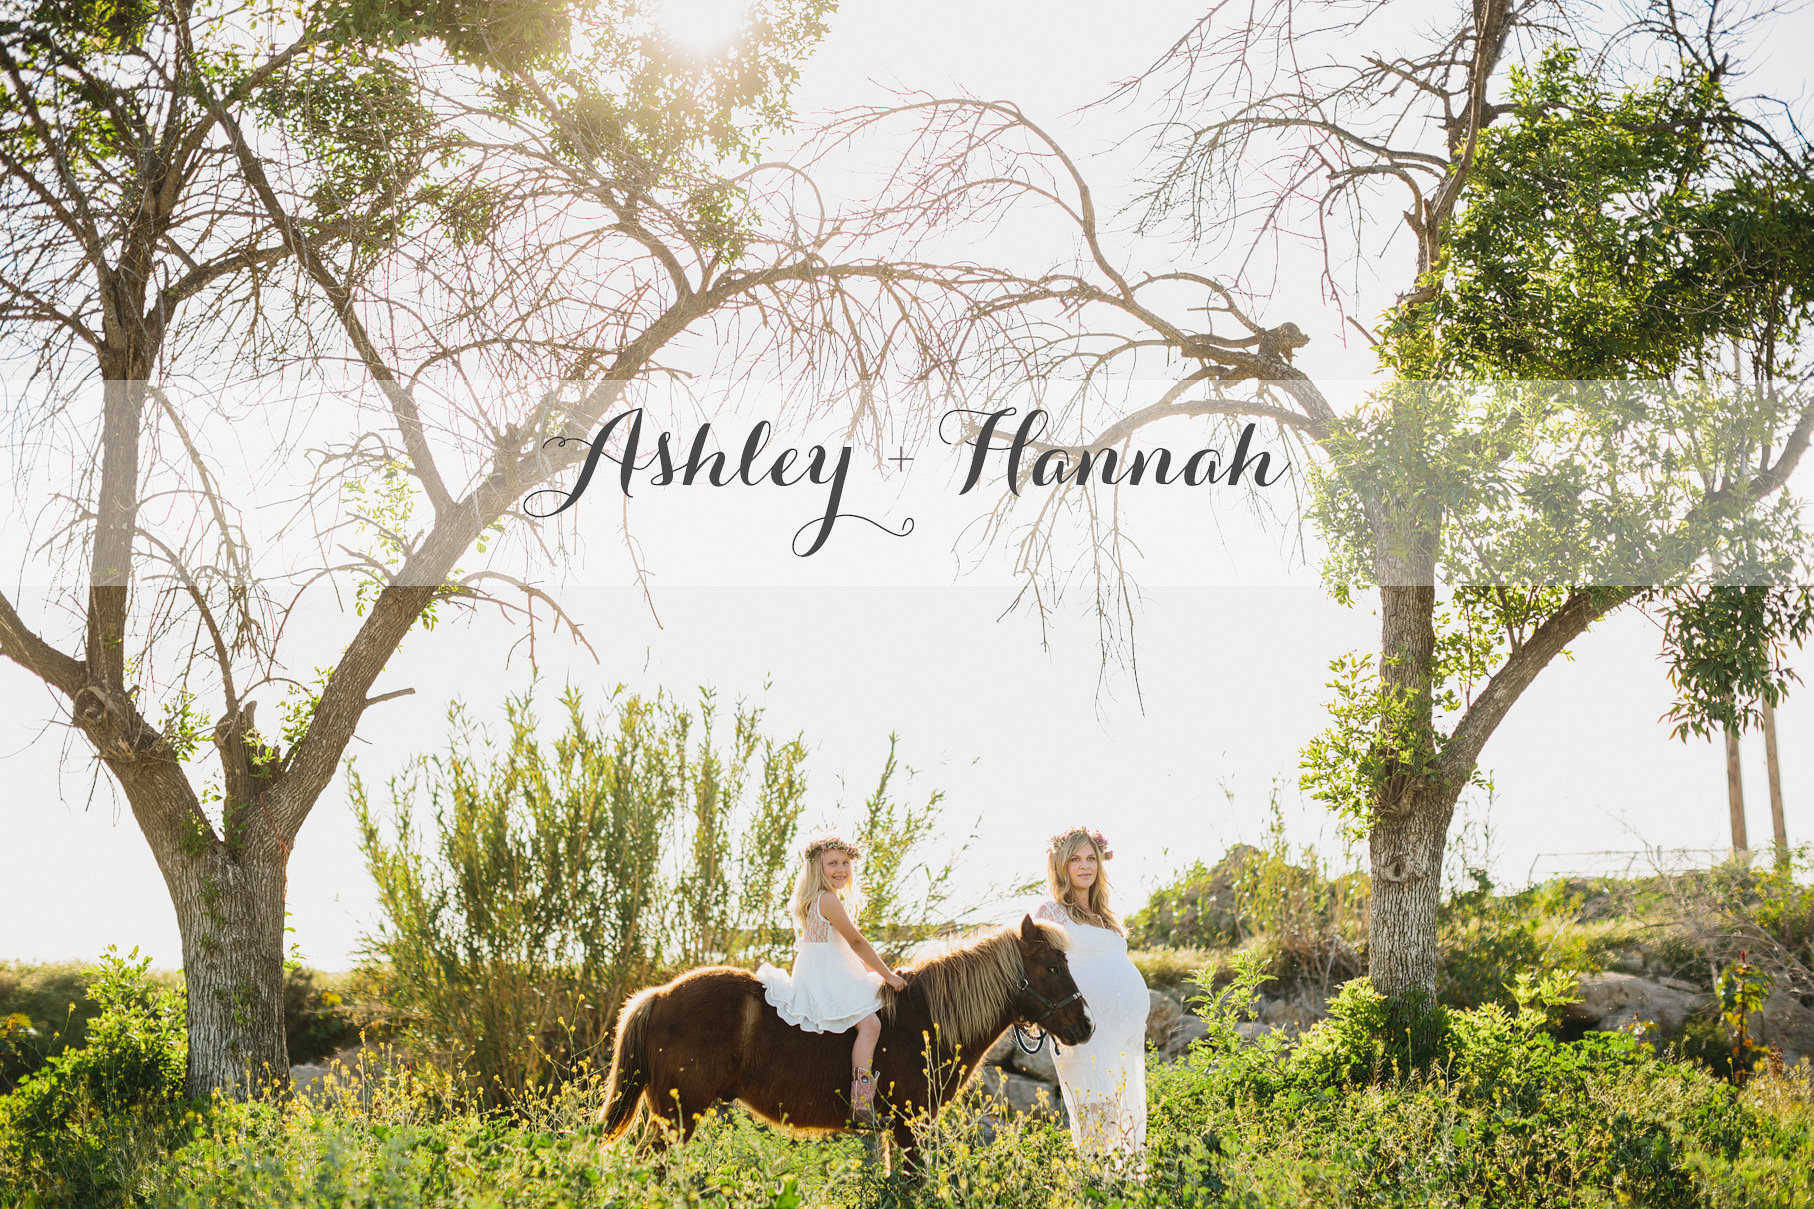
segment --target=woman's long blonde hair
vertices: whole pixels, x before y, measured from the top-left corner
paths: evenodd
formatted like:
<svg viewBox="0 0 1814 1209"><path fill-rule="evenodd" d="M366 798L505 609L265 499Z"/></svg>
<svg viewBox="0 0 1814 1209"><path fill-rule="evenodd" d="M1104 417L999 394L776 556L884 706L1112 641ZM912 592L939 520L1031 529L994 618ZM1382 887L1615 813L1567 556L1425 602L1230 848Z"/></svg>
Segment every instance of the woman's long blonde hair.
<svg viewBox="0 0 1814 1209"><path fill-rule="evenodd" d="M1128 933L1121 918L1110 906L1110 886L1106 872L1106 862L1113 857L1100 832L1078 827L1054 836L1048 844L1048 887L1053 897L1074 922L1111 929L1124 936ZM1084 844L1094 846L1098 857L1098 874L1087 893L1087 908L1078 905L1069 897L1073 888L1068 877L1068 862Z"/></svg>
<svg viewBox="0 0 1814 1209"><path fill-rule="evenodd" d="M832 889L824 877L820 856L829 848L847 852L854 863L851 878L839 896L853 920L861 913L862 895L854 862L860 858L860 850L857 845L836 835L826 835L813 840L802 851L803 864L797 877L789 905L789 913L799 927L804 927L808 910L823 892Z"/></svg>

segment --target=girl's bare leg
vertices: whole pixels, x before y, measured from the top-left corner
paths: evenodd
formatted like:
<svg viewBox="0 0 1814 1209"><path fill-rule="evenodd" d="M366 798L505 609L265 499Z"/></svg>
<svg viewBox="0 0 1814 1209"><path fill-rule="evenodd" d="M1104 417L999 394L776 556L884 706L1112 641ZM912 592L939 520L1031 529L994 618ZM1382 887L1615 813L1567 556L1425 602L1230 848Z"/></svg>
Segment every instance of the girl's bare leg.
<svg viewBox="0 0 1814 1209"><path fill-rule="evenodd" d="M879 1038L880 1026L879 1017L872 1013L857 1024L857 1038L853 1046L853 1059L851 1103L853 1121L861 1127L875 1127L877 1121L873 1106L874 1086L871 1071L875 1049Z"/></svg>
<svg viewBox="0 0 1814 1209"><path fill-rule="evenodd" d="M865 1071L871 1066L879 1036L880 1028L879 1015L872 1013L859 1022L856 1028L857 1036L853 1046L852 1060L854 1068Z"/></svg>

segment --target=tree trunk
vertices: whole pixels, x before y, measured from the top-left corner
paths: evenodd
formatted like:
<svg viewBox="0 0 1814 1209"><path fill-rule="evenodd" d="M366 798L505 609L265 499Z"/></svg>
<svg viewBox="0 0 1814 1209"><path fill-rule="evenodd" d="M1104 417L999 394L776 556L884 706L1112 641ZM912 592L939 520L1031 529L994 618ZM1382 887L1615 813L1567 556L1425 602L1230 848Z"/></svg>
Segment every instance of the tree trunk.
<svg viewBox="0 0 1814 1209"><path fill-rule="evenodd" d="M1416 988L1434 994L1440 961L1438 930L1442 861L1454 800L1447 795L1425 794L1423 801L1378 818L1369 833L1369 852L1372 875L1369 932L1369 978L1381 993L1394 997Z"/></svg>
<svg viewBox="0 0 1814 1209"><path fill-rule="evenodd" d="M285 971L283 967L286 873L282 859L229 855L225 845L212 842L205 851L185 860L170 882L180 930L188 996L188 1055L185 1090L192 1097L206 1097L216 1089L233 1099L288 1090L288 1068L283 1013Z"/></svg>
<svg viewBox="0 0 1814 1209"><path fill-rule="evenodd" d="M1380 992L1394 998L1415 989L1433 994L1439 961L1437 923L1443 849L1459 786L1449 788L1436 771L1431 697L1435 600L1432 527L1423 530L1424 539L1397 543L1393 555L1381 555L1381 682L1385 691L1398 697L1391 724L1382 729L1381 738L1393 767L1379 793L1369 839L1371 894L1369 934L1369 976Z"/></svg>
<svg viewBox="0 0 1814 1209"><path fill-rule="evenodd" d="M1748 844L1743 795L1739 739L1736 729L1729 726L1725 730L1725 744L1731 835L1732 855L1736 860L1748 851Z"/></svg>
<svg viewBox="0 0 1814 1209"><path fill-rule="evenodd" d="M217 1090L234 1100L288 1088L288 1065L283 1016L285 911L289 847L259 801L227 812L220 835L203 813L193 791L167 750L147 747L129 755L116 755L109 760L165 880L178 921L187 991L188 1054L184 1089L191 1098L205 1099Z"/></svg>
<svg viewBox="0 0 1814 1209"><path fill-rule="evenodd" d="M1765 747L1767 779L1771 811L1776 867L1786 871L1791 863L1783 804L1773 705L1766 699L1762 704L1762 728Z"/></svg>

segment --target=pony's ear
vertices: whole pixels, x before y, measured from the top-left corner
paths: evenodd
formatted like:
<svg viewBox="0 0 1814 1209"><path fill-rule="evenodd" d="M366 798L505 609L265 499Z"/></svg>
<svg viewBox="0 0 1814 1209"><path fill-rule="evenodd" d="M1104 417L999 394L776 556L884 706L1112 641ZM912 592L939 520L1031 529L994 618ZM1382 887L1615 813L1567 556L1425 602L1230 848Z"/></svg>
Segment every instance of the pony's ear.
<svg viewBox="0 0 1814 1209"><path fill-rule="evenodd" d="M1021 939L1028 945L1035 945L1043 942L1043 938L1030 914L1023 916L1020 928Z"/></svg>

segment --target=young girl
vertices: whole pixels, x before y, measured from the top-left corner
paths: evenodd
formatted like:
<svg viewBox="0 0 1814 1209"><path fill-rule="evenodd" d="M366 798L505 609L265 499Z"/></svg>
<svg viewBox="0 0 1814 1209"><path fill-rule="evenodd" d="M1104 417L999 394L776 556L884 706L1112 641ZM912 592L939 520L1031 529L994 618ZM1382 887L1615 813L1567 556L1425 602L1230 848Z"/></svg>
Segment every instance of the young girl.
<svg viewBox="0 0 1814 1209"><path fill-rule="evenodd" d="M875 951L853 924L845 896L854 904L859 896L852 863L859 857L857 846L834 835L812 841L803 851L803 863L789 906L796 925L797 948L791 975L765 962L755 973L764 985L766 999L786 1022L811 1032L842 1032L855 1027L851 1100L853 1120L860 1125L874 1126L872 1062L879 1033L879 987L884 983L899 992L907 984Z"/></svg>

